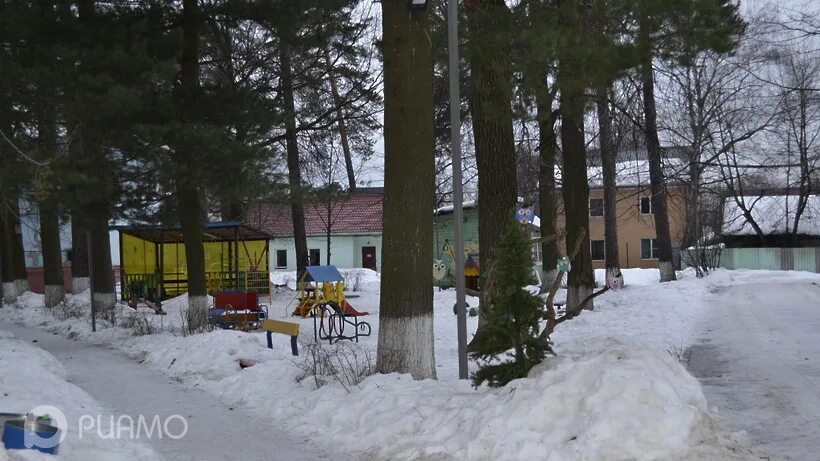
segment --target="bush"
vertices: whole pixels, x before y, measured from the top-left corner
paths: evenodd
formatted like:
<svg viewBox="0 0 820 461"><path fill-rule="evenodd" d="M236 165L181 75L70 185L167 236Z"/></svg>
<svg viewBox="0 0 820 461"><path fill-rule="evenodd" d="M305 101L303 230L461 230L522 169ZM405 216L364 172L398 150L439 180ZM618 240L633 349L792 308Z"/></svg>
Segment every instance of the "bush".
<svg viewBox="0 0 820 461"><path fill-rule="evenodd" d="M131 315L125 315L123 320L120 323L120 327L132 330L132 335L137 336L150 335L155 333L154 325L150 317L154 314L140 313L138 312Z"/></svg>
<svg viewBox="0 0 820 461"><path fill-rule="evenodd" d="M59 320L78 319L86 317L86 313L90 313L90 304L86 304L78 302L66 302L64 301L46 310Z"/></svg>
<svg viewBox="0 0 820 461"><path fill-rule="evenodd" d="M304 361L300 364L301 372L296 381L301 382L307 379L311 380L317 389L332 382L338 382L349 394L353 387L357 387L366 377L371 375L376 371L372 351L358 347L351 343L337 343L332 345L321 342L313 342L303 348Z"/></svg>

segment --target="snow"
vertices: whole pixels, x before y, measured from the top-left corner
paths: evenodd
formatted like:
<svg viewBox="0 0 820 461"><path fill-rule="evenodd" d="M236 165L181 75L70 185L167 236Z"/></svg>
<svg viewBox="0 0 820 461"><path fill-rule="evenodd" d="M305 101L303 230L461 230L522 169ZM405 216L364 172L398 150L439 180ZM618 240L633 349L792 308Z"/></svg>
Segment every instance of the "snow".
<svg viewBox="0 0 820 461"><path fill-rule="evenodd" d="M748 196L740 198L747 208L751 208L752 217L761 229L764 235L790 232L793 225L799 197L795 195L778 195L774 196ZM745 217L733 198L728 198L724 203L724 220L723 231L724 235L755 235L755 230ZM798 234L809 235L820 235L820 195L810 195L798 226Z"/></svg>
<svg viewBox="0 0 820 461"><path fill-rule="evenodd" d="M23 341L6 331L0 329L0 361L3 365L3 371L0 375L0 412L25 413L41 405L51 405L63 411L68 421L77 421L82 414L100 414L102 410L98 403L79 387L66 381L67 374L63 364L50 354L41 349ZM109 461L139 459L146 461L162 459L148 447L127 439L105 439L98 437L96 433L85 433L81 439L76 426L69 425L66 438L60 445L59 459L85 461L105 460ZM50 460L56 457L26 450L5 450L0 444L0 459L21 460Z"/></svg>
<svg viewBox="0 0 820 461"><path fill-rule="evenodd" d="M454 205L446 205L436 209L435 214L449 213L454 211ZM477 201L473 200L465 200L462 204L462 208L473 208L477 206Z"/></svg>
<svg viewBox="0 0 820 461"><path fill-rule="evenodd" d="M274 293L270 299L271 317L301 323L300 357L291 357L288 337L274 335L274 350L266 349L264 334L223 331L181 337L177 317L139 314L121 307L118 316L142 315L155 326L156 334L135 337L130 330L112 326L91 334L86 318L59 320L39 309L36 296L27 294L21 301L22 308L0 309L0 319L44 327L89 343L111 345L153 369L185 384L213 394L218 401L240 408L256 408L273 421L293 421L291 428L296 435L309 436L320 426L326 440L343 451L377 459L579 459L746 459L756 457L741 434L733 434L717 424L709 411L701 387L680 362L683 352L696 338L696 324L708 309L709 291L731 283L730 271L720 270L702 280L690 272L681 273L678 283L657 284L657 270L625 270L626 288L595 298L596 310L560 325L553 336L558 357L548 359L527 377L500 389L475 388L457 378L456 320L451 310L456 298L454 290L434 291L434 320L437 380L415 381L403 375L372 375L359 384L343 384L332 379L318 390L312 377L304 378L310 350L322 350L364 363L375 360L379 308L378 273L359 270L345 272L349 290L357 273L360 285L350 301L358 310L369 311L374 335L351 344L313 346L313 320L290 317L297 293L285 289ZM295 275L275 275L281 286L295 281ZM239 358L256 362L253 366L240 371ZM163 305L170 310L185 303L176 299ZM475 332L477 318L468 318L468 332ZM468 303L476 307L477 299L468 297Z"/></svg>
<svg viewBox="0 0 820 461"><path fill-rule="evenodd" d="M720 307L708 311L698 322L698 340L686 353L689 368L703 383L709 405L721 420L735 428L746 431L762 450L775 455L770 459L786 459L801 460L816 459L820 446L817 437L817 429L820 425L820 344L816 336L820 325L820 274L800 272L737 271L730 274L731 283L717 288L708 295L711 304Z"/></svg>
<svg viewBox="0 0 820 461"><path fill-rule="evenodd" d="M616 185L619 187L649 187L650 183L649 170L649 164L648 160L637 160L618 161L615 166L616 172ZM662 168L667 179L667 183L674 182L674 178L679 178L687 174L687 164L684 160L677 158L667 158L663 160ZM599 189L603 187L603 171L602 166L591 166L587 168L587 176L590 188L597 188ZM556 167L555 172L556 181L560 184L562 175L560 167Z"/></svg>

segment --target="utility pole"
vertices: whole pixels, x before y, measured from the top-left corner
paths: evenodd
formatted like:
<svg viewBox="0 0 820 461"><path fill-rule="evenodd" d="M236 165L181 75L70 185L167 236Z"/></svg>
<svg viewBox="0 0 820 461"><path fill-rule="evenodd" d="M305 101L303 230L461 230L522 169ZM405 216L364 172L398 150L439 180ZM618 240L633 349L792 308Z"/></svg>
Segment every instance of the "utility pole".
<svg viewBox="0 0 820 461"><path fill-rule="evenodd" d="M459 373L459 379L468 379L467 342L466 307L464 267L463 216L462 176L461 157L461 139L459 61L458 36L458 0L448 0L448 41L451 141L453 193L454 244L454 265L456 284L456 303Z"/></svg>

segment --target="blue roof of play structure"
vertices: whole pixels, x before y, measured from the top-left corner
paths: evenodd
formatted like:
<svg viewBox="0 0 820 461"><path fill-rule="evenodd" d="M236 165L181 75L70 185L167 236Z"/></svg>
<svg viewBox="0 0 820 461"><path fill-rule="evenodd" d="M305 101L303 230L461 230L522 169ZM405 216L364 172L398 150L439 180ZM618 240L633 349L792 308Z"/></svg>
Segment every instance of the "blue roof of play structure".
<svg viewBox="0 0 820 461"><path fill-rule="evenodd" d="M334 265L327 265L325 266L310 266L306 267L307 276L306 274L305 281L321 282L331 282L342 281L345 279Z"/></svg>

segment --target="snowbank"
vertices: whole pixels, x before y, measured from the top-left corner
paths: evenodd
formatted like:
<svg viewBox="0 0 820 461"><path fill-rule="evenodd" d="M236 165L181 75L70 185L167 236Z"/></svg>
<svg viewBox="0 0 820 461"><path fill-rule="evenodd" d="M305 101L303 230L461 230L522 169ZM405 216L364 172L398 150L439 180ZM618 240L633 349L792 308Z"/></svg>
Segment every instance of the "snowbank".
<svg viewBox="0 0 820 461"><path fill-rule="evenodd" d="M550 359L527 377L501 389L473 388L466 382L457 380L456 318L452 313L454 290L434 291L435 346L438 380L415 381L401 375L374 375L349 390L334 382L316 390L311 379L303 380L306 348L313 340L313 320L291 318L294 292L279 292L272 297L271 315L303 324L299 340L303 356L291 357L287 337L274 335L274 350L266 349L264 334L221 331L186 337L175 335L174 315L148 317L165 323L158 334L136 337L123 328L108 328L92 335L85 318L58 321L40 309L0 309L0 319L39 325L88 341L113 344L133 357L187 385L200 387L218 396L221 402L258 412L274 421L293 421L290 430L309 437L318 430L338 449L379 459L549 459L596 460L619 459L745 459L751 455L742 441L713 423L700 387L679 362L679 355L692 342L696 320L708 306L708 293L715 287L752 275L720 270L702 280L684 272L677 283L658 284L656 270L629 270L626 275L628 287L596 298L596 310L560 325L553 337L559 357ZM369 270L344 271L347 278L361 272L359 297L350 300L357 309L369 311L374 335L346 347L360 359L374 358L378 332L378 275ZM257 363L250 368L239 369L240 357ZM468 331L474 332L478 319L468 318ZM31 308L35 298L24 298L23 304ZM468 303L475 306L478 300L468 297Z"/></svg>

